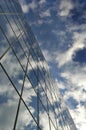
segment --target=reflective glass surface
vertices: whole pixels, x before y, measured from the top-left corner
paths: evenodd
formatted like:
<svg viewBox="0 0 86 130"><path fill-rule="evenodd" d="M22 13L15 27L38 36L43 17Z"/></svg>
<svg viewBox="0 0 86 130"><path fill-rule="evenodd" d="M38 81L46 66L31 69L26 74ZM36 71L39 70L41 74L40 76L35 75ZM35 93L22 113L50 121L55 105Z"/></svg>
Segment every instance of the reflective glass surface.
<svg viewBox="0 0 86 130"><path fill-rule="evenodd" d="M21 90L22 84L20 84L20 80L22 80L23 82L24 74L23 69L21 67L16 57L11 49L6 53L6 55L1 59L1 63L5 69L7 73L10 77L10 78L15 85L18 91L20 92Z"/></svg>
<svg viewBox="0 0 86 130"><path fill-rule="evenodd" d="M19 97L13 86L10 82L2 68L0 66L0 128L1 130L5 130L9 129L7 130L12 130L13 128L15 118L17 110Z"/></svg>
<svg viewBox="0 0 86 130"><path fill-rule="evenodd" d="M21 102L20 111L19 112L18 119L16 127L16 130L30 130L28 129L33 130L37 130L37 126L35 122L34 121L34 120L25 106L23 102Z"/></svg>

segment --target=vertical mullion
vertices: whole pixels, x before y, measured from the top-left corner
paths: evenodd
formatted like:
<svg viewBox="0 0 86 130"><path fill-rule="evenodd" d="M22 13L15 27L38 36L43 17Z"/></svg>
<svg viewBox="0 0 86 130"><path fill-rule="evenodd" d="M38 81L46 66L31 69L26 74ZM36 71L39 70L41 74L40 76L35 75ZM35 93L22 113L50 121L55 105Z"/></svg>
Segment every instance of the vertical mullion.
<svg viewBox="0 0 86 130"><path fill-rule="evenodd" d="M39 130L39 73L38 64L37 66L37 77L36 75L37 79L37 84L38 82L37 91L37 122L38 122L37 126L37 130Z"/></svg>

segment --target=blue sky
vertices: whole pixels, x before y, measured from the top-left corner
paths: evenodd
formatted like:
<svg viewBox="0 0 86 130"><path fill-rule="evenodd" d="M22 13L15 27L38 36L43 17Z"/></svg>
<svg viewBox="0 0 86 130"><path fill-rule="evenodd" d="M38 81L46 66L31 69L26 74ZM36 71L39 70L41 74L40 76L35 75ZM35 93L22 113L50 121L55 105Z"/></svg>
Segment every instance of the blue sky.
<svg viewBox="0 0 86 130"><path fill-rule="evenodd" d="M52 74L55 79L62 94L65 102L67 105L73 118L78 129L79 130L85 130L86 128L86 1L84 0L19 0L21 4L23 11L25 14L28 20L35 35L44 55L49 65Z"/></svg>

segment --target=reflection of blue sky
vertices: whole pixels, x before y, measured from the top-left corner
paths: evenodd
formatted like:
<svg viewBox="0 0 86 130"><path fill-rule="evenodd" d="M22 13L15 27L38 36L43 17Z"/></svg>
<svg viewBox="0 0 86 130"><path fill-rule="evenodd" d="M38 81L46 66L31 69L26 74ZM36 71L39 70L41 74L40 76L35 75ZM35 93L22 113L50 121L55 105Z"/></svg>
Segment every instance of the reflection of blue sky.
<svg viewBox="0 0 86 130"><path fill-rule="evenodd" d="M38 1L38 0L32 2L27 0L26 1L20 0L22 5L23 10L26 15L35 34L46 59L48 61L51 71L53 75L56 80L64 99L68 106L75 122L79 130L84 130L86 126L86 111L86 107L85 103L86 99L86 63L86 48L86 41L85 43L86 37L86 22L85 24L86 18L86 4L85 0L68 0L52 0L54 1L48 0L42 0ZM85 91L82 90L84 89Z"/></svg>

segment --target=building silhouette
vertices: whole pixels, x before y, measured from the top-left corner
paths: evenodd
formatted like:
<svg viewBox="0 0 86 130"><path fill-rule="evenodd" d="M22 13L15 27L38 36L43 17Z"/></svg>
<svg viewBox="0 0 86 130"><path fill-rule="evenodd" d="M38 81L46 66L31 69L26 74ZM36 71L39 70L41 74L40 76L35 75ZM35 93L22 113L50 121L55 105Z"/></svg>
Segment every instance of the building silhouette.
<svg viewBox="0 0 86 130"><path fill-rule="evenodd" d="M31 29L21 9L19 2L16 0L0 0L0 130L76 130L76 128L67 108L66 107L61 96L59 92L58 87L50 73L49 68L43 55Z"/></svg>

